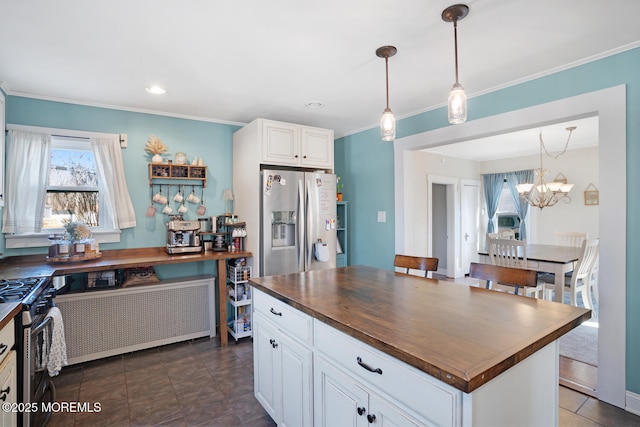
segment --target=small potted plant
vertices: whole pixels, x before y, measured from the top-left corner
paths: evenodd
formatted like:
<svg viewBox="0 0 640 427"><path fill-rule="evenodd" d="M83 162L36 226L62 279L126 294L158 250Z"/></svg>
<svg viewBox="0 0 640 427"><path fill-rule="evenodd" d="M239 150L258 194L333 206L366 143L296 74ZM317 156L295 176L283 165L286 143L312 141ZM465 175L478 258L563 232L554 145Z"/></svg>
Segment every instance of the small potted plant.
<svg viewBox="0 0 640 427"><path fill-rule="evenodd" d="M150 135L149 139L145 146L145 151L150 154L153 154L152 163L162 163L163 159L161 155L167 152L168 148L159 138L154 135Z"/></svg>
<svg viewBox="0 0 640 427"><path fill-rule="evenodd" d="M344 186L344 184L340 182L342 177L338 176L337 175L336 179L337 201L342 201L343 199L342 189Z"/></svg>

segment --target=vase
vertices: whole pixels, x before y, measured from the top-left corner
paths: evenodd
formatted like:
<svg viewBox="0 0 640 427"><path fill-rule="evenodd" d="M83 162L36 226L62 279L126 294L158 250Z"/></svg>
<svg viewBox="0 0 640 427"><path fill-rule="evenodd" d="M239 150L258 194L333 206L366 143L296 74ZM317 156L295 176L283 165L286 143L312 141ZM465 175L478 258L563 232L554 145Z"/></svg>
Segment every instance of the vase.
<svg viewBox="0 0 640 427"><path fill-rule="evenodd" d="M152 158L152 163L162 163L163 161L163 159L161 155L159 154L155 154Z"/></svg>

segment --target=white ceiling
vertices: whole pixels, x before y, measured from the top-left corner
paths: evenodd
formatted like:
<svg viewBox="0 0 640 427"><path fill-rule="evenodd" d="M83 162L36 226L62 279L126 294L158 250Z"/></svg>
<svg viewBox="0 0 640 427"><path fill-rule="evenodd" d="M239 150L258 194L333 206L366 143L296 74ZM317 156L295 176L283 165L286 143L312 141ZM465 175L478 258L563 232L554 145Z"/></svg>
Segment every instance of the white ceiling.
<svg viewBox="0 0 640 427"><path fill-rule="evenodd" d="M448 0L327 0L314 2L289 0L201 1L113 0L109 1L43 0L16 1L0 0L0 80L9 94L27 96L242 124L261 117L335 129L336 137L376 126L385 105L385 61L374 54L378 47L389 44L398 47L398 54L389 60L390 106L398 118L444 105L454 79L453 24L441 21L441 10L455 2ZM640 39L640 0L471 0L469 15L459 23L460 81L471 96L598 57L637 46ZM161 84L168 92L158 97L146 93L145 86ZM317 100L324 102L322 109L307 109L304 103Z"/></svg>

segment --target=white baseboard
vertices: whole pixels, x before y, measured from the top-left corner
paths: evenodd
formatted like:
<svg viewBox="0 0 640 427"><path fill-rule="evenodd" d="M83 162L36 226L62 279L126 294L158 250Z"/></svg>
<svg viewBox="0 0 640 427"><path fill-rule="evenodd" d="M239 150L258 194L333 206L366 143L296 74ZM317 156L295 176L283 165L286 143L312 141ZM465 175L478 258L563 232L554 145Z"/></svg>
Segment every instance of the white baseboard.
<svg viewBox="0 0 640 427"><path fill-rule="evenodd" d="M640 416L640 395L626 390L626 411Z"/></svg>

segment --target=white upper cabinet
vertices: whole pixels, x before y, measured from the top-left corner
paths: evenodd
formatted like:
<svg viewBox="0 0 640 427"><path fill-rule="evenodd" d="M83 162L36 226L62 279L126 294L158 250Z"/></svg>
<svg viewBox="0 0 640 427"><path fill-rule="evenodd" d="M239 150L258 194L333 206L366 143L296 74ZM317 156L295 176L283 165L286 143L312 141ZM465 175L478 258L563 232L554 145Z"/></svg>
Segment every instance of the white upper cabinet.
<svg viewBox="0 0 640 427"><path fill-rule="evenodd" d="M244 145L259 153L259 164L275 165L333 170L334 160L334 134L332 130L262 119L257 119L234 134L234 145Z"/></svg>

